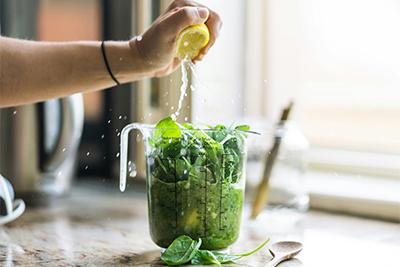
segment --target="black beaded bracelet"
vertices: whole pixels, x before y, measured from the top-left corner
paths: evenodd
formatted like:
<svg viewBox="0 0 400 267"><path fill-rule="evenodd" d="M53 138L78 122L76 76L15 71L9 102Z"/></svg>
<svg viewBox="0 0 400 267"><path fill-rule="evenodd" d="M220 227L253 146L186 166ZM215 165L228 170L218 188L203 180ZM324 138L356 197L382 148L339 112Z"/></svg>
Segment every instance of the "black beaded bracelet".
<svg viewBox="0 0 400 267"><path fill-rule="evenodd" d="M120 85L120 84L117 80L112 73L110 68L106 57L104 45L105 41L103 40L101 44L101 47L104 60L105 64L109 74L113 80L118 84L116 85Z"/></svg>

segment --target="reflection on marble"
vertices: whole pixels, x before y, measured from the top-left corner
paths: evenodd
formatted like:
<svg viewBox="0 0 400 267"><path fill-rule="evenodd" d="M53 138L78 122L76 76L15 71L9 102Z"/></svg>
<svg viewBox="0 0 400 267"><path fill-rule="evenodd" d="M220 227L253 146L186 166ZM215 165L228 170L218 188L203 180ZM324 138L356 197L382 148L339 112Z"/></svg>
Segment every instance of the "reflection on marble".
<svg viewBox="0 0 400 267"><path fill-rule="evenodd" d="M160 259L160 249L151 241L148 226L146 197L143 188L131 192L120 193L117 187L103 187L79 184L73 188L70 196L62 199L54 199L46 206L28 207L25 213L17 220L0 228L0 266L166 266ZM240 239L231 247L231 253L242 253L254 249L270 236L271 243L283 240L301 241L305 247L297 258L280 263L279 267L305 266L309 267L350 266L400 266L400 260L395 256L400 250L399 224L311 211L303 215L296 225L280 225L274 214L275 221L270 214L263 214L256 220L248 220L245 213ZM271 258L268 248L264 248L255 254L237 261L237 264L229 264L223 266L264 266ZM378 257L373 257L372 252L388 255L376 265Z"/></svg>

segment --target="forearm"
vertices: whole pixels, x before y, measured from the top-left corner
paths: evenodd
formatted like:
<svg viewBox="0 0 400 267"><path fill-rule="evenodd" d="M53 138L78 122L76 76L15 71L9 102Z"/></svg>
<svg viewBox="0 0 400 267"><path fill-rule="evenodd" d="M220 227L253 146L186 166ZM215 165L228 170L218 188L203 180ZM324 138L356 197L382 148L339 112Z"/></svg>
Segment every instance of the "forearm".
<svg viewBox="0 0 400 267"><path fill-rule="evenodd" d="M37 102L55 98L64 97L76 93L105 89L116 85L107 70L101 50L101 42L70 42L62 43L29 41L0 37L0 107L5 107ZM217 14L190 0L175 0L154 22L148 30L142 34L140 41L135 38L125 42L106 41L105 50L106 57L113 75L120 83L124 83L150 77L160 77L170 74L180 66L180 60L174 56L176 38L181 31L189 26L205 23L210 31L210 41L200 52L193 62L200 61L217 38L221 22Z"/></svg>
<svg viewBox="0 0 400 267"><path fill-rule="evenodd" d="M0 79L0 106L2 107L42 101L53 98L63 97L80 92L87 92L107 88L115 85L107 70L102 54L100 42L75 42L61 43L37 42L0 37L1 74ZM142 64L135 62L128 42L106 42L105 51L109 65L113 74L120 83L132 81L151 76L152 74L145 71Z"/></svg>

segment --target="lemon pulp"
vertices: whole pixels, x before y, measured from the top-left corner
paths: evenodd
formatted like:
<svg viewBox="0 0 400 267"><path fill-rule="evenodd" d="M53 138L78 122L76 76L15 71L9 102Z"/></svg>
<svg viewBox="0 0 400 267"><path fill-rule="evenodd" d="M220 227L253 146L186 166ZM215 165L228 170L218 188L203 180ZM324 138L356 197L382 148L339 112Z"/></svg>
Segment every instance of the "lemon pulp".
<svg viewBox="0 0 400 267"><path fill-rule="evenodd" d="M197 25L188 27L181 31L176 40L175 55L177 57L181 60L188 56L191 59L195 58L203 47L208 43L209 39L209 32L207 27L204 23L200 25Z"/></svg>

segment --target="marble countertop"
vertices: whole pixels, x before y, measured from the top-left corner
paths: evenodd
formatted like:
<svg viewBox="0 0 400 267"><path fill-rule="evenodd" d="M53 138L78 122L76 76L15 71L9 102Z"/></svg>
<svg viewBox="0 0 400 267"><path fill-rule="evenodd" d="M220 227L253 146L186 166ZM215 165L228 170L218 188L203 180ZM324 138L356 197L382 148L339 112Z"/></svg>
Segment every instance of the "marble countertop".
<svg viewBox="0 0 400 267"><path fill-rule="evenodd" d="M142 183L136 184L136 189L123 193L119 192L117 186L106 186L95 183L78 183L74 185L69 196L49 201L48 205L29 206L25 212L19 219L0 228L0 266L152 266L165 266L160 259L160 249L151 241L148 226L146 194ZM335 266L400 266L399 252L400 248L400 229L398 223L394 223L315 211L310 211L302 215L294 216L283 213L271 214L264 212L255 220L247 220L248 207L246 207L239 240L231 248L231 253L244 253L256 247L269 237L272 243L284 240L301 241L305 248L295 259L281 263L279 267L290 266L324 267ZM252 256L238 260L236 264L230 264L224 266L264 266L271 258L268 248L264 248Z"/></svg>

